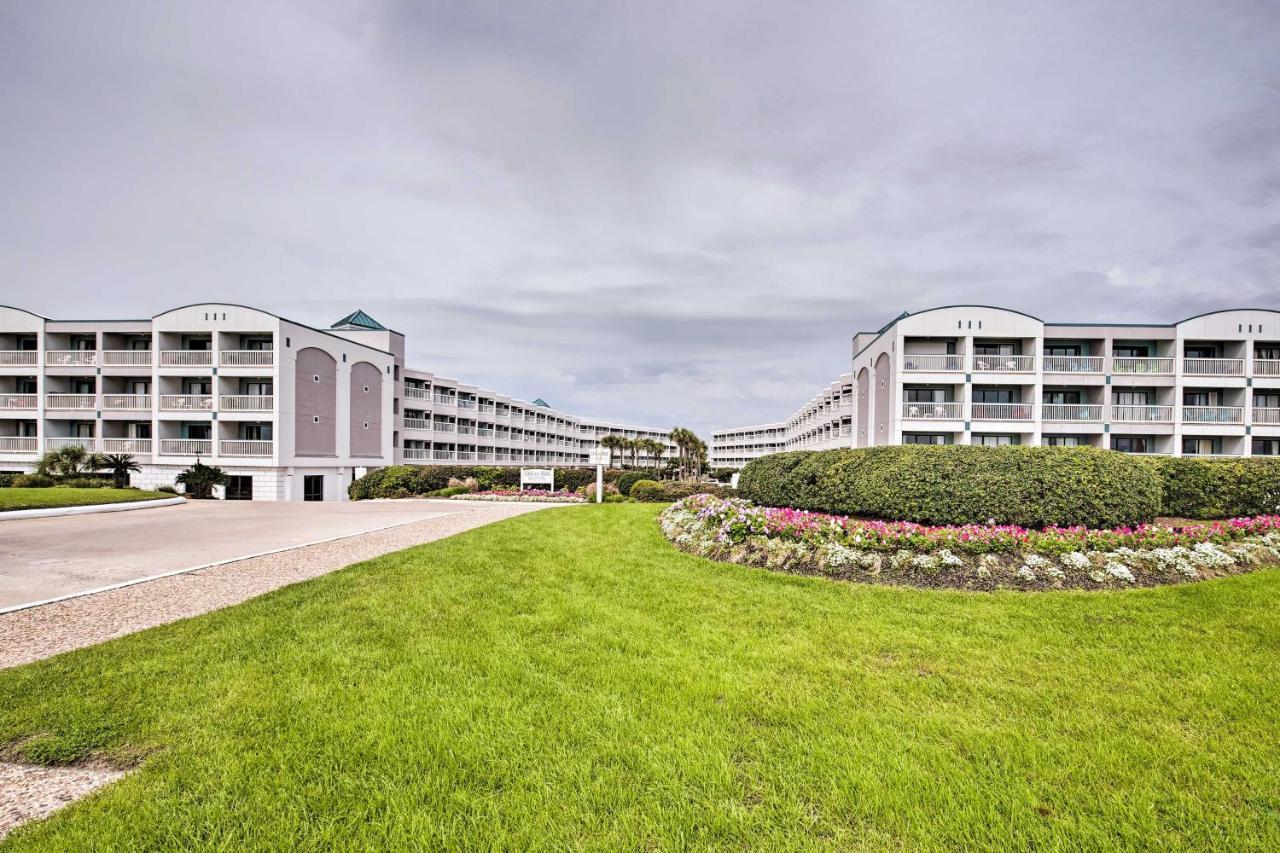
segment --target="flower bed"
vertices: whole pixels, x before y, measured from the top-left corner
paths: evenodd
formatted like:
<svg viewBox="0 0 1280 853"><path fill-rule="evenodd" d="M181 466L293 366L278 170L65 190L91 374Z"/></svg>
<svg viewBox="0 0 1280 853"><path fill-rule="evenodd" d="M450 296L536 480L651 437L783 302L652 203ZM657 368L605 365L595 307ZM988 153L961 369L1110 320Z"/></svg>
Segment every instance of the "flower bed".
<svg viewBox="0 0 1280 853"><path fill-rule="evenodd" d="M493 490L473 492L454 495L450 499L461 500L476 500L496 502L532 502L555 503L585 503L585 498L577 493L565 491L554 491L529 489L523 491L510 489L508 490Z"/></svg>
<svg viewBox="0 0 1280 853"><path fill-rule="evenodd" d="M1248 571L1258 565L1280 561L1280 516L1270 515L1178 526L1151 524L1105 530L1050 527L1039 531L1005 525L926 526L907 522L878 522L784 508L757 507L745 500L696 495L675 503L660 515L664 534L681 550L720 560L787 571L886 583L981 589L1096 588L1174 583Z"/></svg>

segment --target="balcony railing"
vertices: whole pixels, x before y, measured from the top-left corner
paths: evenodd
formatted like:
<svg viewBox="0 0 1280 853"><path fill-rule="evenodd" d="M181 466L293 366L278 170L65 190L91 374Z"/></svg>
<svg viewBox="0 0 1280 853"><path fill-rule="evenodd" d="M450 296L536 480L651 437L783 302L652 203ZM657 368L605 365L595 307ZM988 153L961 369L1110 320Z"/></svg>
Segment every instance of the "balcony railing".
<svg viewBox="0 0 1280 853"><path fill-rule="evenodd" d="M0 367L32 367L37 365L38 361L38 352L34 350L13 350L9 351L0 351Z"/></svg>
<svg viewBox="0 0 1280 853"><path fill-rule="evenodd" d="M495 408L493 404L483 404L483 403L478 406L479 413L484 414L494 414Z"/></svg>
<svg viewBox="0 0 1280 853"><path fill-rule="evenodd" d="M114 411L150 411L152 399L150 395L138 395L128 394L124 395L112 394L103 396L103 409Z"/></svg>
<svg viewBox="0 0 1280 853"><path fill-rule="evenodd" d="M45 353L45 362L47 366L58 367L77 367L96 366L98 354L96 351L82 350L50 350Z"/></svg>
<svg viewBox="0 0 1280 853"><path fill-rule="evenodd" d="M1104 359L1100 357L1074 356L1047 355L1043 357L1043 370L1047 373L1102 373L1104 368Z"/></svg>
<svg viewBox="0 0 1280 853"><path fill-rule="evenodd" d="M1210 424L1244 424L1243 409L1242 407L1183 406L1182 411L1183 423Z"/></svg>
<svg viewBox="0 0 1280 853"><path fill-rule="evenodd" d="M457 451L456 455L456 459L460 461L473 461L477 458L475 452L471 451Z"/></svg>
<svg viewBox="0 0 1280 853"><path fill-rule="evenodd" d="M151 367L153 362L153 353L149 350L107 350L102 353L104 366L113 367Z"/></svg>
<svg viewBox="0 0 1280 853"><path fill-rule="evenodd" d="M1101 422L1102 410L1102 405L1082 404L1042 404L1042 417L1043 421L1064 422Z"/></svg>
<svg viewBox="0 0 1280 853"><path fill-rule="evenodd" d="M46 408L58 410L95 410L97 397L93 394L74 394L54 393L46 395Z"/></svg>
<svg viewBox="0 0 1280 853"><path fill-rule="evenodd" d="M429 460L431 457L431 450L424 448L403 448L403 458L407 459L422 460Z"/></svg>
<svg viewBox="0 0 1280 853"><path fill-rule="evenodd" d="M1035 356L1029 355L973 354L973 372L1035 372Z"/></svg>
<svg viewBox="0 0 1280 853"><path fill-rule="evenodd" d="M433 428L435 431L446 432L455 432L456 428L455 424L446 422L433 422Z"/></svg>
<svg viewBox="0 0 1280 853"><path fill-rule="evenodd" d="M406 399L425 400L429 399L430 395L428 391L422 388L411 386L405 386L404 391L404 395Z"/></svg>
<svg viewBox="0 0 1280 853"><path fill-rule="evenodd" d="M103 452L117 454L152 454L152 439L146 438L103 438Z"/></svg>
<svg viewBox="0 0 1280 853"><path fill-rule="evenodd" d="M1173 358L1149 358L1115 357L1112 361L1112 373L1117 374L1132 374L1173 375Z"/></svg>
<svg viewBox="0 0 1280 853"><path fill-rule="evenodd" d="M912 419L962 419L963 404L958 402L903 402L903 418Z"/></svg>
<svg viewBox="0 0 1280 853"><path fill-rule="evenodd" d="M0 453L31 453L33 454L38 452L38 438L34 437L16 437L6 436L0 438Z"/></svg>
<svg viewBox="0 0 1280 853"><path fill-rule="evenodd" d="M436 394L432 397L434 404L441 405L454 406L457 402L457 398L453 396Z"/></svg>
<svg viewBox="0 0 1280 853"><path fill-rule="evenodd" d="M212 454L212 440L206 439L159 439L159 454L166 455L205 456Z"/></svg>
<svg viewBox="0 0 1280 853"><path fill-rule="evenodd" d="M38 395L34 394L0 394L0 409L9 410L35 410L38 406Z"/></svg>
<svg viewBox="0 0 1280 853"><path fill-rule="evenodd" d="M1110 421L1120 423L1171 423L1173 406L1135 405L1111 405Z"/></svg>
<svg viewBox="0 0 1280 853"><path fill-rule="evenodd" d="M476 401L471 399L461 398L457 398L457 405L459 408L472 409L476 408Z"/></svg>
<svg viewBox="0 0 1280 853"><path fill-rule="evenodd" d="M432 450L432 459L446 461L455 459L455 455L454 451L446 450Z"/></svg>
<svg viewBox="0 0 1280 853"><path fill-rule="evenodd" d="M484 427L478 427L475 433L479 436L486 437L486 436L490 437L494 435L494 431L492 428Z"/></svg>
<svg viewBox="0 0 1280 853"><path fill-rule="evenodd" d="M270 367L274 365L274 352L270 350L228 350L220 352L220 364L224 367Z"/></svg>
<svg viewBox="0 0 1280 853"><path fill-rule="evenodd" d="M83 448L88 451L93 452L97 449L96 439L92 437L50 437L45 439L45 450L57 450L65 447L78 446Z"/></svg>
<svg viewBox="0 0 1280 853"><path fill-rule="evenodd" d="M229 412L257 412L272 411L274 407L274 395L221 395L219 402L219 406L221 410Z"/></svg>
<svg viewBox="0 0 1280 853"><path fill-rule="evenodd" d="M973 403L972 408L972 419L977 420L998 420L1007 421L1030 420L1034 418L1034 408L1033 404L1015 403Z"/></svg>
<svg viewBox="0 0 1280 853"><path fill-rule="evenodd" d="M1255 359L1253 362L1253 374L1260 377L1273 377L1280 376L1280 360L1275 360Z"/></svg>
<svg viewBox="0 0 1280 853"><path fill-rule="evenodd" d="M963 356L956 354L916 354L908 353L903 355L903 370L907 372L958 372L963 371Z"/></svg>
<svg viewBox="0 0 1280 853"><path fill-rule="evenodd" d="M160 411L213 411L213 395L160 395Z"/></svg>
<svg viewBox="0 0 1280 853"><path fill-rule="evenodd" d="M273 440L221 440L219 446L219 456L256 457L270 457L273 452Z"/></svg>
<svg viewBox="0 0 1280 853"><path fill-rule="evenodd" d="M1244 376L1244 359L1204 358L1183 358L1183 371L1184 375L1226 377Z"/></svg>
<svg viewBox="0 0 1280 853"><path fill-rule="evenodd" d="M1280 424L1280 408L1256 407L1252 411L1252 422L1255 424Z"/></svg>
<svg viewBox="0 0 1280 853"><path fill-rule="evenodd" d="M213 363L213 352L209 350L162 350L160 354L160 367L210 367Z"/></svg>
<svg viewBox="0 0 1280 853"><path fill-rule="evenodd" d="M465 434L469 435L475 433L475 428L471 426L467 425L458 425L456 431L459 434Z"/></svg>
<svg viewBox="0 0 1280 853"><path fill-rule="evenodd" d="M428 430L432 430L432 423L429 419L419 418L406 418L404 424L406 429Z"/></svg>

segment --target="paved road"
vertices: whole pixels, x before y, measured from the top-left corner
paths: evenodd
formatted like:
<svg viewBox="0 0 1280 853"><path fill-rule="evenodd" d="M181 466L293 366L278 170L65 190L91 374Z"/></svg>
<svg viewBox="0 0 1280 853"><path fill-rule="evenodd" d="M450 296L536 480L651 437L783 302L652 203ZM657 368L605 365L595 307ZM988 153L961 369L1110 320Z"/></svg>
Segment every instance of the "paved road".
<svg viewBox="0 0 1280 853"><path fill-rule="evenodd" d="M39 519L0 521L0 609L185 568L436 517L466 511L466 507L426 501L317 503L192 501L182 505L123 512Z"/></svg>

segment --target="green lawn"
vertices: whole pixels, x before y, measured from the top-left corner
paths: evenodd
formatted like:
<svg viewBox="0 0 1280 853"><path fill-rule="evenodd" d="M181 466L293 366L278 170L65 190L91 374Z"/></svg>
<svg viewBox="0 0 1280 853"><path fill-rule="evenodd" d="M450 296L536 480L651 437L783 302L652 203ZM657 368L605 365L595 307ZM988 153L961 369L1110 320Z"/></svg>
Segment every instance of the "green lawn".
<svg viewBox="0 0 1280 853"><path fill-rule="evenodd" d="M550 509L382 558L224 610L0 674L0 738L33 760L68 761L97 752L119 757L146 756L140 772L10 839L14 849L394 849L677 849L686 847L884 849L1280 849L1280 570L1198 584L1115 593L982 594L861 586L713 563L675 552L661 537L651 504Z"/></svg>
<svg viewBox="0 0 1280 853"><path fill-rule="evenodd" d="M11 488L0 488L0 512L19 510L52 508L127 502L175 497L171 494L133 489L52 487L48 488Z"/></svg>

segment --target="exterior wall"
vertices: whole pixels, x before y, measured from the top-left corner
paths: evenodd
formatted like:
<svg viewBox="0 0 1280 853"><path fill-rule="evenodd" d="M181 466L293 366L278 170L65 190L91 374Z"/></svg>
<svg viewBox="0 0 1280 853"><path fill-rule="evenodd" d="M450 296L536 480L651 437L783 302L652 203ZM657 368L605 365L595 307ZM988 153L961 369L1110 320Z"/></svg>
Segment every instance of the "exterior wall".
<svg viewBox="0 0 1280 853"><path fill-rule="evenodd" d="M302 457L321 456L336 456L337 444L337 362L330 354L316 348L310 347L298 351L295 363L295 417L294 421L295 455Z"/></svg>
<svg viewBox="0 0 1280 853"><path fill-rule="evenodd" d="M351 456L356 457L380 457L382 444L382 371L368 362L360 362L352 366L351 372L349 433L351 437Z"/></svg>

